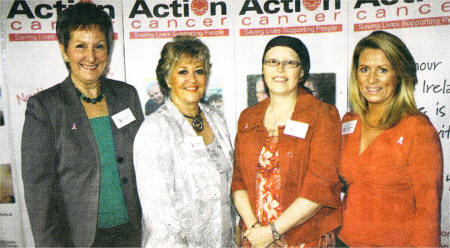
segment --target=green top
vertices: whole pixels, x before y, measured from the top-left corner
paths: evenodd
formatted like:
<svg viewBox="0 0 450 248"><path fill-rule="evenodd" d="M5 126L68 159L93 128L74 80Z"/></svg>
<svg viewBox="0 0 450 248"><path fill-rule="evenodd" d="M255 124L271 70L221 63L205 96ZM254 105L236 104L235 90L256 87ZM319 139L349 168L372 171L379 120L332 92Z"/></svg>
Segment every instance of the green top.
<svg viewBox="0 0 450 248"><path fill-rule="evenodd" d="M98 213L98 228L107 228L119 225L128 222L129 218L125 202L121 184L120 177L116 160L115 149L110 120L110 116L102 116L89 119L93 131L96 139L101 161L101 180Z"/></svg>

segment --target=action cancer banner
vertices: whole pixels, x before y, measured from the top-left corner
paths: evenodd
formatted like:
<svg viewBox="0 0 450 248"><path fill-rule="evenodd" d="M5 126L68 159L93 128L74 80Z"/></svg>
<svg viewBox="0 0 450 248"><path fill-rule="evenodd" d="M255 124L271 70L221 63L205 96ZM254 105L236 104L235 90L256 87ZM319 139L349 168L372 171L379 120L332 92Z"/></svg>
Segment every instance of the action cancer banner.
<svg viewBox="0 0 450 248"><path fill-rule="evenodd" d="M0 247L9 246L27 247L34 246L26 208L23 197L23 184L21 179L20 154L21 135L27 101L30 96L61 82L67 77L68 73L61 55L55 31L57 14L79 1L70 0L66 1L56 0L35 0L31 1L17 0L1 0L2 46L3 58L5 62L2 66L4 76L2 80L5 86L2 90L3 97L8 100L5 111L9 113L11 123L6 124L11 140L9 148L12 157L10 162L15 198L15 203L7 204L0 204ZM96 0L91 1L101 6L113 19L114 35L115 40L110 63L106 77L124 81L125 77L124 63L122 11L120 1Z"/></svg>
<svg viewBox="0 0 450 248"><path fill-rule="evenodd" d="M418 81L415 92L416 101L420 110L428 116L438 132L441 141L444 157L444 183L441 208L441 246L450 247L450 158L450 45L449 41L450 27L450 1L441 0L425 1L369 1L357 0L350 6L349 17L351 21L349 25L349 50L347 60L348 67L350 68L353 49L359 40L373 31L381 29L393 33L403 40L411 52L416 62Z"/></svg>
<svg viewBox="0 0 450 248"><path fill-rule="evenodd" d="M324 101L336 105L342 115L347 109L347 64L343 63L347 55L347 45L348 33L346 27L348 13L347 8L348 1L335 0L319 1L310 0L302 1L279 1L247 0L235 5L234 21L236 25L234 31L238 37L235 42L235 67L236 81L235 85L237 113L263 99L268 96L263 91L263 85L261 77L262 64L262 56L265 46L269 40L278 35L286 35L296 37L303 41L310 53L311 69L310 68L311 79L304 84L311 89L314 94Z"/></svg>
<svg viewBox="0 0 450 248"><path fill-rule="evenodd" d="M162 47L178 35L190 35L198 37L208 46L211 57L210 61L212 66L204 101L209 104L217 106L222 110L231 129L235 126L236 121L234 94L234 67L235 59L233 55L234 47L234 37L232 32L233 22L231 15L232 1L209 1L205 0L179 1L168 0L150 1L134 0L136 1L123 1L123 12L124 19L126 80L137 88L145 114L151 114L162 104L164 100L160 92L156 77L156 69Z"/></svg>

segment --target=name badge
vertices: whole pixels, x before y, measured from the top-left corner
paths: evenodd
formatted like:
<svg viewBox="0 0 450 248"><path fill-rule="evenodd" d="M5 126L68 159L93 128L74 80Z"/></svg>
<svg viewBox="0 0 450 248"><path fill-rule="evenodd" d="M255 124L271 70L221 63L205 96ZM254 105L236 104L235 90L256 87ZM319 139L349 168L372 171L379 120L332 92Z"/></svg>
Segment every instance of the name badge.
<svg viewBox="0 0 450 248"><path fill-rule="evenodd" d="M127 125L135 120L136 120L133 114L129 108L126 109L112 116L112 118L114 122L118 129L119 129Z"/></svg>
<svg viewBox="0 0 450 248"><path fill-rule="evenodd" d="M349 121L342 123L342 135L350 134L354 132L357 122L357 120L351 120L353 121Z"/></svg>
<svg viewBox="0 0 450 248"><path fill-rule="evenodd" d="M198 137L190 137L186 138L183 144L186 150L200 150L204 148L205 146L203 140L201 136L196 136Z"/></svg>
<svg viewBox="0 0 450 248"><path fill-rule="evenodd" d="M284 130L284 134L300 138L304 139L306 136L307 131L309 126L309 124L297 121L289 120L286 123L285 129Z"/></svg>

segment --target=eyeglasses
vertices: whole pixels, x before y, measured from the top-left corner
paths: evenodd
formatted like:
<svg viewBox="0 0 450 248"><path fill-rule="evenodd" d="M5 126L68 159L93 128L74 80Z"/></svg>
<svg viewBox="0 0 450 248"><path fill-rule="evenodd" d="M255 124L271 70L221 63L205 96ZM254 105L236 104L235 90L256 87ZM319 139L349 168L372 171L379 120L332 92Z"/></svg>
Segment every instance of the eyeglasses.
<svg viewBox="0 0 450 248"><path fill-rule="evenodd" d="M302 64L301 63L297 61L293 60L285 60L281 61L277 59L265 59L264 62L265 65L272 67L278 67L281 63L283 67L288 68L295 68Z"/></svg>

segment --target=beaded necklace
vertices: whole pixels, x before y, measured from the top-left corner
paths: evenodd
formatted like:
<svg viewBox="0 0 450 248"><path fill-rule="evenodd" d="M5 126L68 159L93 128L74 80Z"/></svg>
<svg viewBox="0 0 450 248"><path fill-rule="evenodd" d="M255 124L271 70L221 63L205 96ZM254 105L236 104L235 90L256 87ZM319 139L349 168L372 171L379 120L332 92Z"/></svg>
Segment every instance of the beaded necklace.
<svg viewBox="0 0 450 248"><path fill-rule="evenodd" d="M104 93L103 89L101 89L99 95L95 98L90 98L88 97L84 94L80 92L78 88L75 87L76 93L79 98L84 101L88 103L96 104L96 103L101 101L104 97L105 93Z"/></svg>

